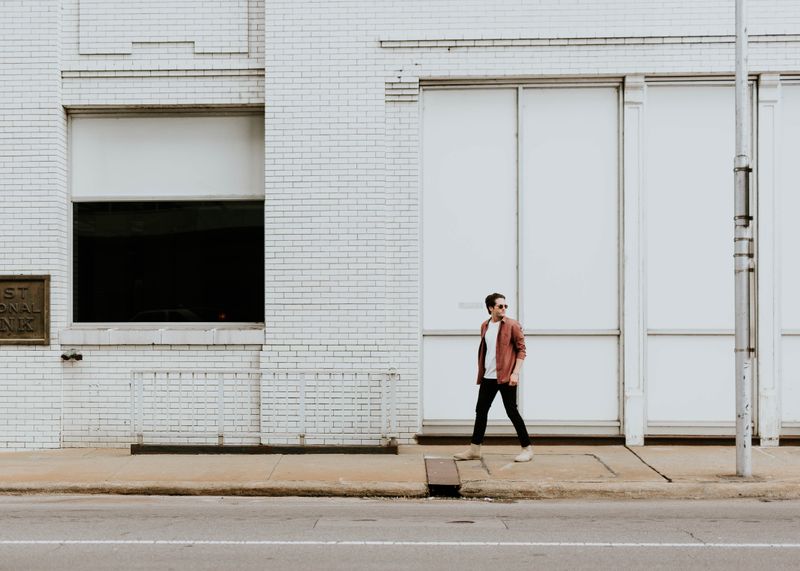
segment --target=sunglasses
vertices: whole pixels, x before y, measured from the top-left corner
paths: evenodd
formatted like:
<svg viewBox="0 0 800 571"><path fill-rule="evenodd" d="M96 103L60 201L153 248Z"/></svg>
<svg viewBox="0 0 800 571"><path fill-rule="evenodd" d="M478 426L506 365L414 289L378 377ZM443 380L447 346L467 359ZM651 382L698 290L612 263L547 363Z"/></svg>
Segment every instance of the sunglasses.
<svg viewBox="0 0 800 571"><path fill-rule="evenodd" d="M496 308L507 309L509 306L506 304L496 304L495 306Z"/></svg>

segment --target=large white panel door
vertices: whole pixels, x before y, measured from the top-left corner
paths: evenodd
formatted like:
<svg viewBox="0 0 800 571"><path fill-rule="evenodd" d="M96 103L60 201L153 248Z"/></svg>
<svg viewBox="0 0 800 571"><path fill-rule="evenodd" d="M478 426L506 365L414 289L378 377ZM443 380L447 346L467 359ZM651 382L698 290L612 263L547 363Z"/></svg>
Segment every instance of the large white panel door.
<svg viewBox="0 0 800 571"><path fill-rule="evenodd" d="M530 356L524 369L521 391L524 417L531 423L539 421L617 421L619 417L618 317L619 153L619 96L616 88L593 87L589 88L532 88L523 90L522 122L521 259L523 319Z"/></svg>
<svg viewBox="0 0 800 571"><path fill-rule="evenodd" d="M425 419L470 421L474 416L477 343L480 323L488 317L483 301L486 295L495 291L505 294L512 307L516 302L516 266L517 262L516 221L516 164L517 108L516 89L464 89L460 90L426 90L423 94L422 221L423 265L423 414ZM490 418L503 418L502 406L493 407Z"/></svg>
<svg viewBox="0 0 800 571"><path fill-rule="evenodd" d="M796 255L800 247L800 225L797 221L800 216L800 178L797 174L797 159L800 155L800 84L787 84L782 86L781 109L781 126L778 189L778 204L780 220L779 255L779 267L781 298L780 302L781 314L777 321L782 331L782 359L781 390L782 422L793 424L793 433L800 429L800 294L800 256Z"/></svg>
<svg viewBox="0 0 800 571"><path fill-rule="evenodd" d="M733 362L733 260L732 253L733 219L734 91L731 86L698 85L662 86L648 86L645 110L645 137L646 271L648 343L648 363L646 383L648 429L652 434L659 426L669 431L683 423L697 426L734 420L735 409L732 405L734 395L733 370L725 365Z"/></svg>

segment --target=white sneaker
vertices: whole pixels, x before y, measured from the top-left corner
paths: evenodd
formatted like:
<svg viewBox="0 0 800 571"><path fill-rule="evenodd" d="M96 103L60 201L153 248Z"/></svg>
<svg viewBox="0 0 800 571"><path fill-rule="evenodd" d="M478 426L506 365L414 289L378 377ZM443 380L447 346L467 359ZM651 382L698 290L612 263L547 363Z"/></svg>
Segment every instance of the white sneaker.
<svg viewBox="0 0 800 571"><path fill-rule="evenodd" d="M530 445L522 449L521 453L515 457L515 462L528 462L532 460L533 456L533 450L531 445Z"/></svg>
<svg viewBox="0 0 800 571"><path fill-rule="evenodd" d="M454 460L464 460L481 459L481 445L470 444L470 448L460 453L454 455Z"/></svg>

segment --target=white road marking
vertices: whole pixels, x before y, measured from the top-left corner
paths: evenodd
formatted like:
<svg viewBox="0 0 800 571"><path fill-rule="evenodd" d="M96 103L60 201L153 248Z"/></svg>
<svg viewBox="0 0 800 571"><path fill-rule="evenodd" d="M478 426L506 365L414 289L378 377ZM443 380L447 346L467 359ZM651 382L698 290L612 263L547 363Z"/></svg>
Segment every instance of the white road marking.
<svg viewBox="0 0 800 571"><path fill-rule="evenodd" d="M108 540L95 540L51 539L49 540L0 540L0 546L57 545L169 545L249 546L383 546L440 547L529 547L604 548L734 548L757 549L800 549L800 543L702 543L618 542L498 542L476 541L386 541L352 540L307 541L291 540Z"/></svg>

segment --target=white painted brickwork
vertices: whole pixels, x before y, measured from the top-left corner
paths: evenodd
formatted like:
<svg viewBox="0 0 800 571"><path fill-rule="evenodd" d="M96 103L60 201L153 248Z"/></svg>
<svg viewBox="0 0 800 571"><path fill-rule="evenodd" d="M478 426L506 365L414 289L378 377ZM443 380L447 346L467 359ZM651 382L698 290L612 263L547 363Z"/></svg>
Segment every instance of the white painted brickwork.
<svg viewBox="0 0 800 571"><path fill-rule="evenodd" d="M161 369L157 370L134 370L132 374L131 393L131 415L134 436L139 443L149 444L168 443L219 444L258 444L260 440L261 399L260 394L261 376L258 370Z"/></svg>
<svg viewBox="0 0 800 571"><path fill-rule="evenodd" d="M0 272L52 275L52 346L40 349L0 346L0 449L70 446L125 446L131 442L131 371L199 369L397 369L398 434L407 443L420 426L419 80L443 79L476 80L514 78L732 74L733 68L733 1L580 0L465 0L388 2L369 0L285 0L169 1L8 0L0 5L0 218ZM264 346L78 345L84 361L61 364L60 332L70 324L71 232L66 165L65 109L132 109L144 106L206 107L266 105L266 338ZM750 0L751 71L800 75L800 3L781 0Z"/></svg>
<svg viewBox="0 0 800 571"><path fill-rule="evenodd" d="M164 432L187 419L194 419L198 430L205 432L210 423L216 431L216 403L212 403L213 413L209 415L199 411L164 419L161 424L152 420L153 398L160 398L164 408L179 407L178 396L173 393L175 382L165 382L159 385L161 391L153 391L148 372L169 370L178 373L176 384L202 384L207 380L200 375L193 380L191 374L181 379L181 371L215 371L217 375L211 375L211 385L220 376L228 383L237 378L236 371L258 369L260 347L217 345L182 345L153 346L139 345L115 346L88 346L78 347L83 356L82 361L63 364L64 401L63 420L63 446L68 447L83 447L124 446L134 442L132 421L135 404L133 395L134 372L145 378L145 406L141 409L146 420L144 428ZM251 427L252 415L251 404L246 404L232 414L227 410L229 426L230 443L253 443L251 438L237 436L246 427ZM248 403L259 400L249 392L258 390L251 378L243 382L248 388ZM196 441L203 439L177 435L173 440ZM216 444L216 433L204 440ZM191 427L184 426L186 433L192 433Z"/></svg>
<svg viewBox="0 0 800 571"><path fill-rule="evenodd" d="M189 69L260 68L263 72L263 52L264 0L189 1L185 0L123 2L119 0L62 0L62 50L65 69ZM86 26L86 19L97 23ZM121 10L116 5L124 5Z"/></svg>
<svg viewBox="0 0 800 571"><path fill-rule="evenodd" d="M134 3L123 0L80 0L79 7L80 54L128 54L132 52L132 45L136 43L175 42L192 42L195 53L247 53L247 0L140 0Z"/></svg>
<svg viewBox="0 0 800 571"><path fill-rule="evenodd" d="M197 2L184 0L138 2L63 0L62 46L63 104L66 108L146 106L263 105L264 0L234 0ZM96 23L86 27L85 19Z"/></svg>
<svg viewBox="0 0 800 571"><path fill-rule="evenodd" d="M63 104L70 108L82 108L105 107L122 108L133 105L142 106L257 106L263 105L263 75L252 70L244 70L240 73L229 74L223 71L203 73L167 73L157 76L127 72L114 72L101 75L93 72L63 73Z"/></svg>
<svg viewBox="0 0 800 571"><path fill-rule="evenodd" d="M413 87L417 80L457 78L464 81L521 77L620 77L631 74L708 74L733 72L733 7L731 2L522 2L497 1L376 3L365 0L330 2L286 1L268 3L266 14L266 193L275 208L267 211L267 342L265 358L276 366L396 366L401 374L399 405L400 438L411 436L419 426L419 333L419 110ZM800 30L800 6L776 2L755 2L751 4L752 34L797 34ZM788 36L782 44L759 39L750 50L752 70L800 71L796 38ZM447 44L452 38L484 40L472 47ZM577 38L574 42L531 42L535 39ZM622 38L590 43L579 38ZM703 35L724 36L710 44ZM374 130L382 119L386 130ZM383 319L386 328L375 327Z"/></svg>
<svg viewBox="0 0 800 571"><path fill-rule="evenodd" d="M0 274L51 274L51 323L54 330L64 326L67 312L66 285L69 255L68 239L65 156L65 116L60 104L59 60L59 2L55 0L3 2L0 7L0 111ZM0 346L0 449L50 448L59 446L61 397L60 352L57 347L24 347Z"/></svg>
<svg viewBox="0 0 800 571"><path fill-rule="evenodd" d="M396 437L396 386L398 378L395 371L321 370L290 370L286 371L265 371L262 388L262 430L264 444L309 444L337 444L374 445L384 443Z"/></svg>
<svg viewBox="0 0 800 571"><path fill-rule="evenodd" d="M476 38L481 39L497 37L596 37L678 35L709 35L732 34L734 23L734 2L721 0L702 0L698 1L620 0L591 1L581 0L476 0L431 2L424 0L412 0L405 2L377 3L361 2L338 4L362 4L358 13L364 14L373 13L377 24L387 30L392 38ZM750 33L796 33L800 26L800 16L794 3L781 0L749 0ZM325 2L299 2L305 5L332 5ZM384 28L384 22L392 26Z"/></svg>

